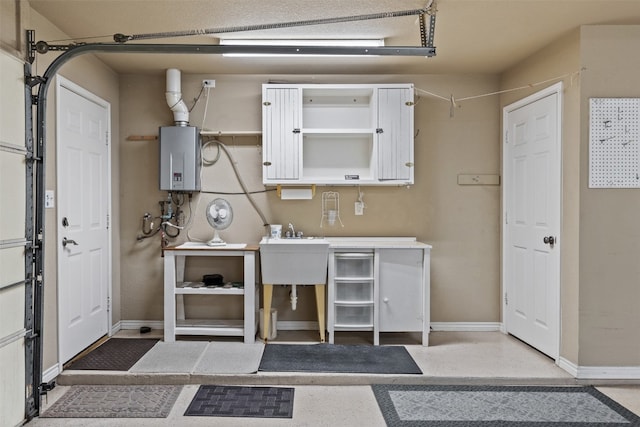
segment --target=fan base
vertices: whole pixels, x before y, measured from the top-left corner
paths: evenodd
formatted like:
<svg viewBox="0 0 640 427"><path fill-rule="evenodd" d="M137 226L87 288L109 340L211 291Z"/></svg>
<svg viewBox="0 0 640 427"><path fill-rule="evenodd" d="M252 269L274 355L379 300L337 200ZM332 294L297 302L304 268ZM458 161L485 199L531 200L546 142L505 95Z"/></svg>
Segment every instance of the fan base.
<svg viewBox="0 0 640 427"><path fill-rule="evenodd" d="M227 243L225 241L219 240L211 240L206 243L208 247L209 246L225 246Z"/></svg>

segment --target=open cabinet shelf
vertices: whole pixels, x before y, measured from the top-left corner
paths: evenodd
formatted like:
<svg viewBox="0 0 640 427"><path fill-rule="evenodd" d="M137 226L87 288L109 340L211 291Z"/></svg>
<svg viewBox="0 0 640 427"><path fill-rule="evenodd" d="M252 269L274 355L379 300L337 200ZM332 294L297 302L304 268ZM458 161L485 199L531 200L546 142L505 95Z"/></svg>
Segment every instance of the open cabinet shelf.
<svg viewBox="0 0 640 427"><path fill-rule="evenodd" d="M312 184L335 185L413 185L413 86L409 84L369 85L294 85L264 84L263 89L263 184L307 185Z"/></svg>

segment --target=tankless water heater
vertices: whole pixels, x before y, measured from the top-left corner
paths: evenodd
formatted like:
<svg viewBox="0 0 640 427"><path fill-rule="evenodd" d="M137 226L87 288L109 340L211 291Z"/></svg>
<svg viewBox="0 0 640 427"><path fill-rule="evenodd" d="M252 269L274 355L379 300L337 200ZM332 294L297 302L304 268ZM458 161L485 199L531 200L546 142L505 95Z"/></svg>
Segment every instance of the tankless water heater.
<svg viewBox="0 0 640 427"><path fill-rule="evenodd" d="M200 191L201 187L200 177L201 159L201 150L199 132L198 127L188 126L169 126L159 128L160 158L160 191Z"/></svg>

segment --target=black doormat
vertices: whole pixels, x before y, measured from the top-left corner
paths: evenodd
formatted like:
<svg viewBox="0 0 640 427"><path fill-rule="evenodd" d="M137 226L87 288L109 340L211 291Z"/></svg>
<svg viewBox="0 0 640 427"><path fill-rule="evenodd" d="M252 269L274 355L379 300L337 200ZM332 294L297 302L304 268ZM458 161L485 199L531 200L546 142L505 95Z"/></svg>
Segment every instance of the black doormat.
<svg viewBox="0 0 640 427"><path fill-rule="evenodd" d="M40 416L44 418L166 418L169 414L181 391L183 386L163 385L73 385L65 394Z"/></svg>
<svg viewBox="0 0 640 427"><path fill-rule="evenodd" d="M432 427L467 426L471 427L490 426L539 427L566 426L628 426L640 426L640 418L625 408L592 387L493 386L372 385L372 389L388 426L393 427L423 426Z"/></svg>
<svg viewBox="0 0 640 427"><path fill-rule="evenodd" d="M392 374L423 374L404 346L341 345L327 344L299 345L275 344L267 344L265 348L260 365L259 371L279 372L310 372L343 373Z"/></svg>
<svg viewBox="0 0 640 427"><path fill-rule="evenodd" d="M146 353L160 340L156 339L113 338L112 338L111 338L95 349L83 357L71 363L66 369L73 370L95 370L118 371L127 371Z"/></svg>
<svg viewBox="0 0 640 427"><path fill-rule="evenodd" d="M260 418L292 418L293 410L294 388L266 387L223 386L211 385L201 385L186 411L185 416L247 417Z"/></svg>

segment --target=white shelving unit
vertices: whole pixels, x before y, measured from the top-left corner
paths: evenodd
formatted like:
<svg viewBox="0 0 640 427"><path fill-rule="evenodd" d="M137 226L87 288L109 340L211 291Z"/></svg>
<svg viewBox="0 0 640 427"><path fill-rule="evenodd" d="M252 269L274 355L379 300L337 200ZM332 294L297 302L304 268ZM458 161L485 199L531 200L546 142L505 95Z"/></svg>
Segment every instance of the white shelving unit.
<svg viewBox="0 0 640 427"><path fill-rule="evenodd" d="M369 85L294 85L264 84L263 90L263 181L265 185L275 184L298 185L318 184L325 185L413 185L413 86L409 84Z"/></svg>
<svg viewBox="0 0 640 427"><path fill-rule="evenodd" d="M175 342L175 335L206 335L229 336L243 336L245 343L254 343L256 334L258 303L256 280L256 253L260 248L256 245L231 245L215 247L210 247L204 244L190 244L165 248L164 261L164 342ZM220 288L192 287L190 282L184 282L184 276L187 257L243 257L244 280L242 288ZM244 297L243 318L229 320L207 319L191 319L185 318L184 302L184 295L214 295L222 298L235 295Z"/></svg>
<svg viewBox="0 0 640 427"><path fill-rule="evenodd" d="M329 323L333 325L333 330L374 330L374 310L375 300L373 251L364 251L362 252L336 252L330 259L329 271L333 273L333 285L329 291L330 311L329 316Z"/></svg>

